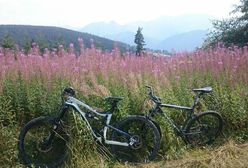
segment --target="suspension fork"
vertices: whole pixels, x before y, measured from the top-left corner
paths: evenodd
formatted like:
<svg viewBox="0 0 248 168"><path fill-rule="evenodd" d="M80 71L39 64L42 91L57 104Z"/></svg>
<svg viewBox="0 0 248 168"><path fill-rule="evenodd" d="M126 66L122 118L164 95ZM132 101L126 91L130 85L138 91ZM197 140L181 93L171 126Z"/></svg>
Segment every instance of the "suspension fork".
<svg viewBox="0 0 248 168"><path fill-rule="evenodd" d="M49 137L44 138L43 143L45 143L43 144L47 146L51 145L52 142L56 133L55 133L58 128L58 126L56 123L53 128L50 132L48 136Z"/></svg>

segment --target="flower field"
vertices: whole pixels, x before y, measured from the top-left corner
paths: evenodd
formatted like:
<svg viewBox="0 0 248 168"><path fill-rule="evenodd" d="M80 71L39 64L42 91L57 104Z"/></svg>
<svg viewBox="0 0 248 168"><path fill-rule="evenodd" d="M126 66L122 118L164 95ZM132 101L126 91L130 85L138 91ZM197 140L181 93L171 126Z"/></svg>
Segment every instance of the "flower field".
<svg viewBox="0 0 248 168"><path fill-rule="evenodd" d="M61 101L60 94L64 87L69 86L73 86L76 90L77 97L85 101L92 106L105 108L105 104L102 98L105 96L121 96L125 98L119 103L119 112L115 113L115 121L125 116L135 114L143 114L146 110L144 107L144 100L146 97L146 90L145 85L150 85L154 87L155 93L162 98L162 102L188 106L192 105L194 94L190 89L195 88L209 86L213 87L213 92L204 96L198 109L200 111L207 109L215 110L221 113L224 119L224 134L221 138L220 143L230 138L240 142L248 140L248 47L239 48L234 46L227 48L219 46L205 50L198 50L192 53L187 52L175 53L171 56L160 56L149 53L145 53L142 57L137 57L130 52L121 53L117 48L110 52L104 52L93 47L90 49L85 49L80 39L81 50L79 54L74 51L73 44L67 51L61 45L58 50L50 51L46 50L43 54L39 54L39 49L34 46L27 56L20 50L11 51L0 47L0 165L4 165L4 167L19 167L18 154L16 146L18 134L21 127L31 119L43 115L51 115L56 113ZM178 157L187 150L180 138L175 136L169 126L158 117L158 120L161 125L163 135L159 159L173 159ZM83 132L75 131L75 136L81 136L80 141L75 139L73 150L72 163L68 163L69 167L79 167L78 160L89 160L97 154L91 149L84 149L85 145L93 143L89 136L85 135L87 131L83 128ZM183 114L179 111L169 110L167 111L179 124L182 119ZM83 127L83 125L78 123L78 120L74 118L75 125L79 127ZM110 167L116 164L108 161L106 164ZM97 163L106 162L97 157Z"/></svg>

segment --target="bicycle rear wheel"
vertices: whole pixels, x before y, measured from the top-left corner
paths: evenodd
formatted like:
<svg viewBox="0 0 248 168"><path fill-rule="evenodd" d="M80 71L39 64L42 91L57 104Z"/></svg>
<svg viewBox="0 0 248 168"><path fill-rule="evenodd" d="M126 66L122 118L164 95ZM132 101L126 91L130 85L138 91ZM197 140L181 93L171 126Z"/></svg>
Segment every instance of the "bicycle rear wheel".
<svg viewBox="0 0 248 168"><path fill-rule="evenodd" d="M191 120L189 122L186 126L185 128L186 132L186 137L188 141L188 142L194 146L199 146L213 143L217 137L221 134L223 127L223 120L220 114L216 112L212 111L208 111L206 112L200 113L195 117Z"/></svg>
<svg viewBox="0 0 248 168"><path fill-rule="evenodd" d="M56 124L54 117L39 117L32 120L25 125L21 131L19 137L18 145L19 155L22 161L27 165L41 168L42 167L57 167L62 164L68 155L67 150L66 142L68 141L69 137L64 131L61 125Z"/></svg>
<svg viewBox="0 0 248 168"><path fill-rule="evenodd" d="M116 128L125 132L132 136L137 142L127 147L123 146L112 145L111 147L112 151L118 160L125 162L139 163L146 162L151 161L149 160L154 160L156 156L160 146L160 137L159 132L156 127L151 121L144 117L140 116L130 116L121 121L117 124ZM131 138L128 138L122 134L115 131L113 131L112 138L112 140L122 142L129 142Z"/></svg>

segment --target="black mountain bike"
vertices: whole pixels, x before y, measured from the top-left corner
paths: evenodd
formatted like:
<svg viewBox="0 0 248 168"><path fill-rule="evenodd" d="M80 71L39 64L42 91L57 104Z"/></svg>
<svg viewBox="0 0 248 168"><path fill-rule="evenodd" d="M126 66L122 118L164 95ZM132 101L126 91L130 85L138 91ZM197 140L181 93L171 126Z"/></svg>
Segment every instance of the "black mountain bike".
<svg viewBox="0 0 248 168"><path fill-rule="evenodd" d="M63 94L62 92L63 105L59 113L55 117L47 116L43 116L33 119L26 124L20 132L18 144L19 156L25 165L37 167L57 167L62 164L69 154L67 143L70 137L66 132L62 120L63 117L70 107L80 114L81 118L85 121L88 128L96 141L110 146L111 152L118 160L137 163L138 162L146 162L155 158L160 146L160 134L153 122L149 120L144 116L128 116L114 125L110 125L112 114L117 109L117 103L123 98L119 97L106 97L105 100L111 103L111 108L103 112L98 112L87 104L75 98L75 92L73 88L69 87L64 89ZM90 120L97 120L104 124L101 129L96 129L90 124ZM82 111L82 107L87 110Z"/></svg>
<svg viewBox="0 0 248 168"><path fill-rule="evenodd" d="M146 86L148 89L148 94L149 98L153 103L153 105L146 116L151 119L154 115L158 114L163 116L169 123L174 130L176 134L180 136L186 144L190 144L194 146L199 146L213 143L216 138L222 133L223 125L223 121L222 117L219 113L214 111L210 111L195 113L195 109L199 103L200 97L204 94L212 92L212 88L210 87L201 88L197 89L192 89L196 94L193 105L190 107L181 106L169 104L165 104L161 103L161 99L157 96L154 95L153 90L151 86ZM177 126L175 123L161 108L172 108L180 110L186 111L187 117L182 126ZM158 129L161 135L161 131L159 126L155 121L154 123Z"/></svg>

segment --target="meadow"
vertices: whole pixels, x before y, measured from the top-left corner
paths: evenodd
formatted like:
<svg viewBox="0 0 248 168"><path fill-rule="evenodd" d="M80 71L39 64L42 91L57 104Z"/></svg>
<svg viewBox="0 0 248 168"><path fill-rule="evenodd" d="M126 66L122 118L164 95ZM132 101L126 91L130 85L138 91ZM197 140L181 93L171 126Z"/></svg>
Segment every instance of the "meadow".
<svg viewBox="0 0 248 168"><path fill-rule="evenodd" d="M202 111L209 109L217 111L221 113L225 122L223 135L214 147L207 147L207 149L190 149L177 137L173 133L170 127L158 117L162 130L162 140L158 158L152 165L154 167L169 166L171 160L187 158L187 156L206 155L210 158L211 152L222 151L237 151L234 155L239 154L244 158L244 148L235 146L236 142L246 147L245 143L248 139L248 47L239 48L235 46L227 48L221 45L204 50L197 50L193 52L176 52L171 56L161 56L150 53L146 53L139 57L128 51L122 53L116 48L110 52L98 50L92 44L91 49L84 48L83 42L79 38L80 53L76 54L72 43L67 51L61 46L56 50L51 51L47 50L41 55L38 47L33 47L26 55L21 49L11 50L0 48L0 164L4 167L23 167L18 159L17 140L21 127L31 119L43 115L55 115L61 103L60 94L64 87L71 86L75 88L77 97L96 107L105 108L106 104L102 101L104 96L120 96L124 97L119 106L119 111L114 114L116 121L125 116L135 114L143 114L147 111L145 99L147 95L145 85L152 85L155 89L155 93L162 98L162 102L188 106L192 105L194 94L191 89L201 87L209 86L213 87L213 92L204 96L197 111ZM87 130L78 120L76 114L70 113L69 115L74 126L73 136L82 137L72 141L71 151L72 155L65 167L127 167L127 166L100 155L97 151L98 146L92 141L92 137L87 134ZM183 114L179 111L169 110L169 115L179 123L183 118ZM199 167L207 167L208 161L202 163ZM142 167L151 167L151 165L138 165ZM88 144L94 147L88 150ZM192 167L192 163L187 165L184 167Z"/></svg>

